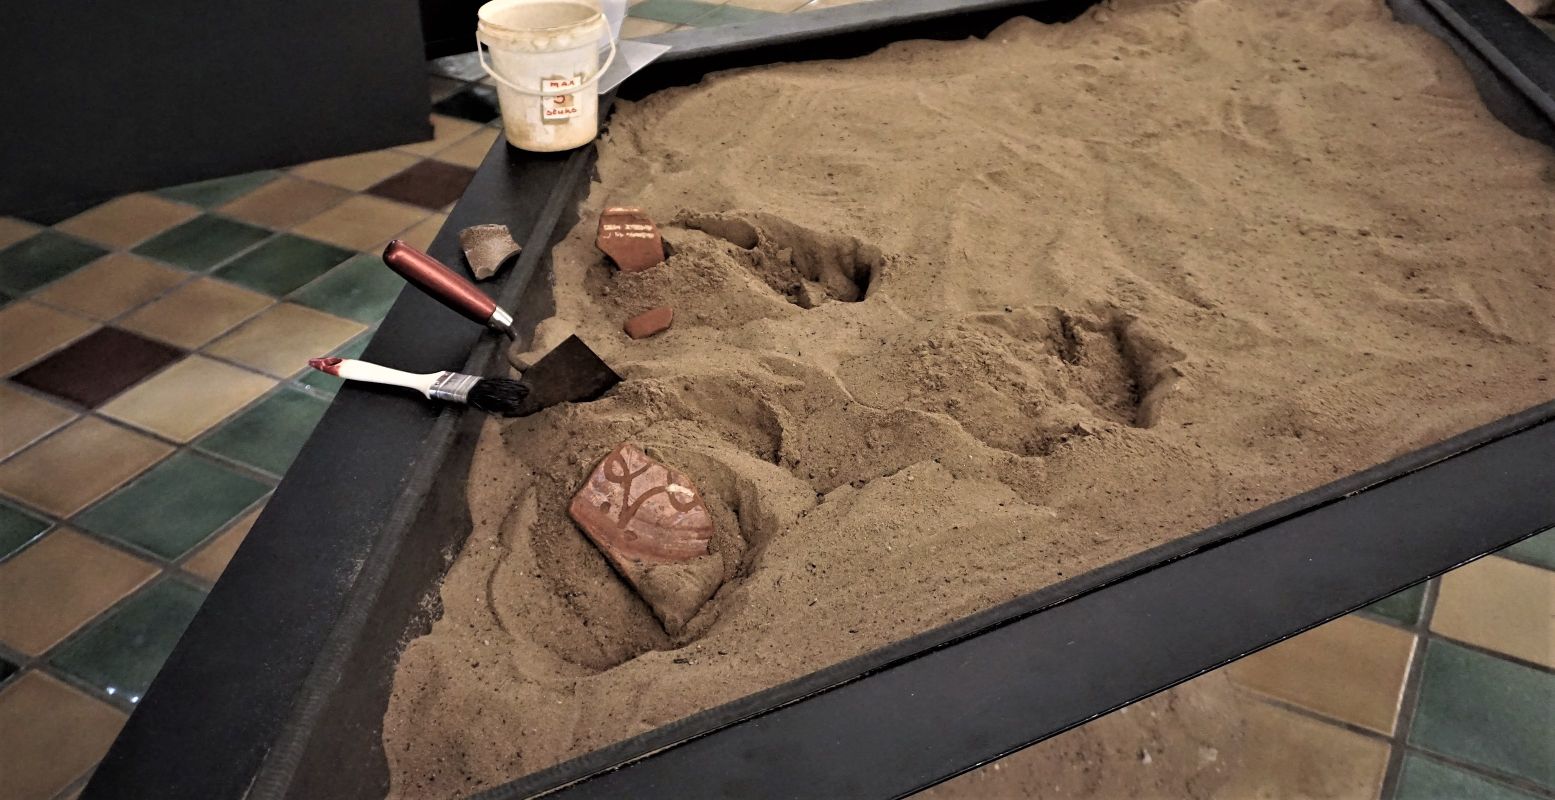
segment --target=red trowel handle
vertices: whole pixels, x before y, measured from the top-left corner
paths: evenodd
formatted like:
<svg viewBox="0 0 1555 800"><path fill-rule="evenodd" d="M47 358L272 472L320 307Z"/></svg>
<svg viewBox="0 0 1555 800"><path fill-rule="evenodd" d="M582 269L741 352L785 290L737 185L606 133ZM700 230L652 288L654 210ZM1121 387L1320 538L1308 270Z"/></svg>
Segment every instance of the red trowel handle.
<svg viewBox="0 0 1555 800"><path fill-rule="evenodd" d="M410 283L451 309L472 320L513 336L512 318L491 299L479 290L474 284L431 256L399 240L393 240L385 248L382 258L390 268Z"/></svg>

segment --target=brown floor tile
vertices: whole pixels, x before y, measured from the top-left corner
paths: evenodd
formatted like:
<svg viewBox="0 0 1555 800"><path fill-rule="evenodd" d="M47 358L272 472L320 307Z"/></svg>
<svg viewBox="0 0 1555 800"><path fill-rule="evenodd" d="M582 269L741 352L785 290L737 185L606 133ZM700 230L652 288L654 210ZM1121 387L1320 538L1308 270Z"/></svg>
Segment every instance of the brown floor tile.
<svg viewBox="0 0 1555 800"><path fill-rule="evenodd" d="M51 798L93 768L106 752L125 722L126 715L107 704L94 699L56 679L36 671L29 671L16 679L0 693L0 777L0 792L7 798Z"/></svg>
<svg viewBox="0 0 1555 800"><path fill-rule="evenodd" d="M110 319L154 299L189 278L189 273L159 264L130 253L115 253L94 262L52 283L33 295L33 299L99 320Z"/></svg>
<svg viewBox="0 0 1555 800"><path fill-rule="evenodd" d="M628 16L623 21L620 32L621 38L637 38L655 35L668 32L680 26L674 23L651 20L639 17Z"/></svg>
<svg viewBox="0 0 1555 800"><path fill-rule="evenodd" d="M178 442L186 443L261 396L277 383L271 378L198 355L191 355L166 370L130 389L100 409L102 414L154 432Z"/></svg>
<svg viewBox="0 0 1555 800"><path fill-rule="evenodd" d="M4 459L68 422L76 416L75 412L37 396L6 385L0 385L0 443L0 459Z"/></svg>
<svg viewBox="0 0 1555 800"><path fill-rule="evenodd" d="M202 346L273 304L273 299L266 295L209 277L199 277L120 320L117 326L164 342L191 349Z"/></svg>
<svg viewBox="0 0 1555 800"><path fill-rule="evenodd" d="M1393 732L1405 674L1416 640L1409 632L1351 615L1339 619L1225 667L1234 682L1249 689L1331 717L1384 733Z"/></svg>
<svg viewBox="0 0 1555 800"><path fill-rule="evenodd" d="M291 173L296 176L355 191L363 190L379 181L408 167L417 161L416 156L391 150L381 150L322 160L292 168Z"/></svg>
<svg viewBox="0 0 1555 800"><path fill-rule="evenodd" d="M224 215L278 230L292 227L337 204L351 193L339 187L289 176L282 176L217 210Z"/></svg>
<svg viewBox="0 0 1555 800"><path fill-rule="evenodd" d="M1433 632L1461 641L1555 669L1555 572L1497 557L1488 557L1448 573L1441 578L1440 591L1430 625Z"/></svg>
<svg viewBox="0 0 1555 800"><path fill-rule="evenodd" d="M281 378L288 377L306 368L307 360L330 352L366 329L364 325L291 303L281 303L207 347L206 352Z"/></svg>
<svg viewBox="0 0 1555 800"><path fill-rule="evenodd" d="M0 248L4 248L28 238L40 231L42 227L26 221L12 217L0 216Z"/></svg>
<svg viewBox="0 0 1555 800"><path fill-rule="evenodd" d="M346 248L364 251L373 251L395 236L428 216L428 210L376 197L358 195L348 199L339 205L296 227L294 231L305 236Z"/></svg>
<svg viewBox="0 0 1555 800"><path fill-rule="evenodd" d="M429 248L436 236L448 219L448 214L440 213L432 216L402 233L398 238L411 245L424 251Z"/></svg>
<svg viewBox="0 0 1555 800"><path fill-rule="evenodd" d="M0 309L0 342L5 343L0 349L0 375L10 374L85 335L96 327L93 323L80 317L27 301L18 301Z"/></svg>
<svg viewBox="0 0 1555 800"><path fill-rule="evenodd" d="M472 169L428 159L371 187L368 192L377 196L435 210L456 202L463 194L474 174Z"/></svg>
<svg viewBox="0 0 1555 800"><path fill-rule="evenodd" d="M1372 800L1379 797L1389 755L1387 743L1263 703L1246 702L1247 727L1244 738L1245 748L1242 764L1232 772L1230 780L1213 795L1216 800L1243 800L1247 798L1330 798L1334 800ZM1321 769L1310 769L1313 764L1323 765Z"/></svg>
<svg viewBox="0 0 1555 800"><path fill-rule="evenodd" d="M0 493L59 517L67 517L106 494L172 452L172 447L96 418L84 417L68 425L0 465Z"/></svg>
<svg viewBox="0 0 1555 800"><path fill-rule="evenodd" d="M243 517L200 549L183 564L185 570L210 582L216 582L239 547L264 508L261 506Z"/></svg>
<svg viewBox="0 0 1555 800"><path fill-rule="evenodd" d="M473 169L478 168L496 140L502 134L498 128L484 127L483 129L437 152L433 157L437 160ZM652 22L629 17L626 21Z"/></svg>
<svg viewBox="0 0 1555 800"><path fill-rule="evenodd" d="M88 408L94 408L177 360L185 353L181 350L111 326L99 329L13 376L12 381Z"/></svg>
<svg viewBox="0 0 1555 800"><path fill-rule="evenodd" d="M57 224L57 229L112 248L127 248L199 215L199 209L148 194L131 194L117 198Z"/></svg>
<svg viewBox="0 0 1555 800"><path fill-rule="evenodd" d="M7 610L0 618L0 642L30 656L39 656L156 575L159 568L66 527L53 531L0 566L0 606Z"/></svg>
<svg viewBox="0 0 1555 800"><path fill-rule="evenodd" d="M433 127L433 139L423 142L396 147L399 151L417 156L428 156L477 131L482 126L478 123L439 114L432 114L430 119Z"/></svg>

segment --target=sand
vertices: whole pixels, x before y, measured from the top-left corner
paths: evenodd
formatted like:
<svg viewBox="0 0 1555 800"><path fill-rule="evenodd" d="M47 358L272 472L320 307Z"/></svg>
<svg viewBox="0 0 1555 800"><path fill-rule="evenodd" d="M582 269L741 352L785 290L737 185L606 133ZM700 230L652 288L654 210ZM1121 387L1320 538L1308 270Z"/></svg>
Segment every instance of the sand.
<svg viewBox="0 0 1555 800"><path fill-rule="evenodd" d="M468 491L476 527L442 586L443 618L404 649L383 734L397 795L446 797L493 785L1076 575L1549 398L1555 341L1555 153L1498 125L1445 45L1392 19L1380 0L1296 3L1123 1L1062 27L1013 20L982 41L898 43L868 57L725 72L616 110L581 222L555 251L556 329L571 324L627 379L603 400L486 424ZM566 505L595 461L625 440L692 476L714 512L724 584L684 630L672 638L567 517ZM642 205L660 223L674 256L645 273L617 274L593 246L597 211L612 204ZM620 331L626 317L665 303L676 308L671 331L636 342Z"/></svg>

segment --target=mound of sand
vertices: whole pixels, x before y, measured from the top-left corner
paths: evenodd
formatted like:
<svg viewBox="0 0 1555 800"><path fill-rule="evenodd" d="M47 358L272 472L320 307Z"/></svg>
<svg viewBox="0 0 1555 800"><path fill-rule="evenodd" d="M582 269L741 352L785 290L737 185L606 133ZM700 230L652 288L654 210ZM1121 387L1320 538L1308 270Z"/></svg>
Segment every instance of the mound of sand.
<svg viewBox="0 0 1555 800"><path fill-rule="evenodd" d="M443 585L444 618L403 653L383 734L398 794L453 795L503 781L886 644L1304 490L1550 397L1555 310L1555 155L1494 122L1446 46L1392 20L1380 0L1296 3L1127 1L1062 27L1015 20L982 41L900 43L865 58L726 72L617 110L582 221L556 251L556 308L627 380L603 400L486 425L470 482L475 531ZM680 634L671 638L567 517L566 504L596 460L625 440L693 477L718 524L724 584ZM599 209L638 204L661 222L674 254L663 267L618 275L592 246ZM662 303L676 308L673 330L635 342L619 330L626 317Z"/></svg>

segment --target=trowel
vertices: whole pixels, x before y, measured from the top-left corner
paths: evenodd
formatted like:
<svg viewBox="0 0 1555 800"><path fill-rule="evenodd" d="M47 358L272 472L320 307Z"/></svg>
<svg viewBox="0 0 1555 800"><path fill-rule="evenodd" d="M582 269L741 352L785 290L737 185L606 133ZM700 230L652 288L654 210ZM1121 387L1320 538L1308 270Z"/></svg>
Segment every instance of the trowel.
<svg viewBox="0 0 1555 800"><path fill-rule="evenodd" d="M547 353L521 375L528 392L512 416L524 416L562 402L584 402L597 399L622 379L580 338L574 334ZM502 332L511 339L518 339L512 315L500 307L471 282L431 256L400 240L392 240L383 252L383 261L411 284L449 308L472 320Z"/></svg>

